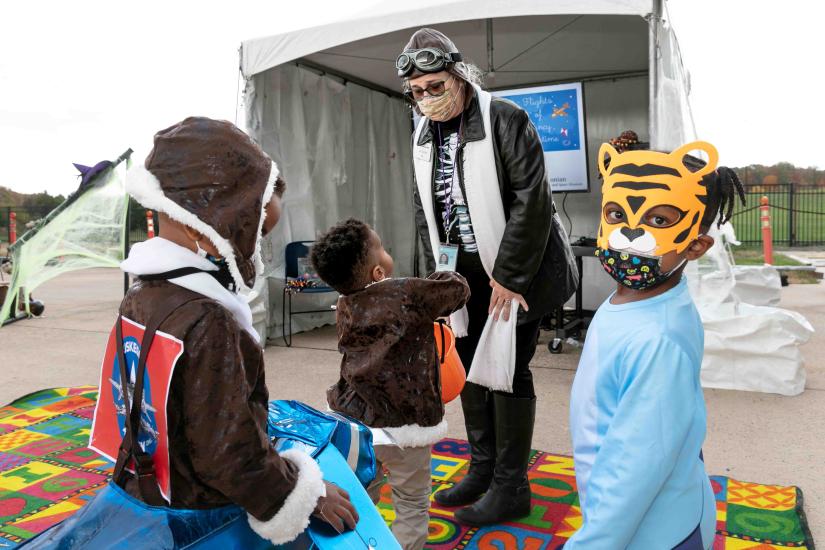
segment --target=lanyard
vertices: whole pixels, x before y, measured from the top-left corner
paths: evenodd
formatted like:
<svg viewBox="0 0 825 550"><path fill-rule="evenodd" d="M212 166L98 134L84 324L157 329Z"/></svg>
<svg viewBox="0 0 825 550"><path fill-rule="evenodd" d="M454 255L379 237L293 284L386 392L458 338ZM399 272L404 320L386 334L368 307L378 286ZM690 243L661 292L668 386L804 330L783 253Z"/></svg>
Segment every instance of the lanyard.
<svg viewBox="0 0 825 550"><path fill-rule="evenodd" d="M441 173L444 189L444 205L442 213L442 221L447 241L449 242L449 233L452 227L451 220L453 201L453 186L456 170L456 158L452 158L452 173L448 183L444 177L445 157L452 152L450 145L451 137L447 137L447 141L445 144L442 134L441 124L437 124L439 150L438 161L440 165Z"/></svg>
<svg viewBox="0 0 825 550"><path fill-rule="evenodd" d="M453 192L456 174L458 170L458 153L463 126L463 111L462 113L457 134L456 135L456 145L454 155L452 159L452 172L449 182L444 181L444 206L442 214L442 220L447 244L449 244L450 234L457 220L452 218L454 197ZM447 143L444 143L441 129L441 123L437 124L439 148L445 147L446 149L444 156L451 153L450 148L451 137L448 137ZM443 174L444 162L441 154L439 154L438 159Z"/></svg>

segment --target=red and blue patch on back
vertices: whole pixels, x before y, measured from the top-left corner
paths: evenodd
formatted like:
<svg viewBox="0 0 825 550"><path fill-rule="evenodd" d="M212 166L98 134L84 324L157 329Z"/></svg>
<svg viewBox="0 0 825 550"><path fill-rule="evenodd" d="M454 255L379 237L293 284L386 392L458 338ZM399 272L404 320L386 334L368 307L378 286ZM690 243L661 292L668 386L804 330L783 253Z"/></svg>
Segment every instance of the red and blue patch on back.
<svg viewBox="0 0 825 550"><path fill-rule="evenodd" d="M162 332L156 332L146 362L144 386L138 442L142 449L152 456L159 487L164 498L169 501L171 496L167 414L166 407L171 380L177 361L183 352L183 344L180 340ZM122 333L127 375L131 378L123 383L117 356L116 329L112 328L101 368L99 398L94 414L89 447L113 461L116 459L125 431L124 387L131 402L142 341L145 327L123 317Z"/></svg>

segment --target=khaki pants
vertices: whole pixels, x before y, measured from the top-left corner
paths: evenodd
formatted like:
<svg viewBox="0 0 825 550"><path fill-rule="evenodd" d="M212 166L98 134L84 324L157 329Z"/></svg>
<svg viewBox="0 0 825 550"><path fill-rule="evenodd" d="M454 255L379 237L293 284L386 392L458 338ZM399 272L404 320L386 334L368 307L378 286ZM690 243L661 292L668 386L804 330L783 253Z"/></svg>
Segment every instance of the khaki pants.
<svg viewBox="0 0 825 550"><path fill-rule="evenodd" d="M383 483L383 466L388 470L388 481L391 487L393 505L396 516L391 528L392 532L404 550L421 550L428 539L429 512L431 489L431 472L430 468L431 452L430 447L412 447L402 448L390 445L375 445L375 452L378 463L376 479L368 486L368 492L374 503L379 500L380 489Z"/></svg>

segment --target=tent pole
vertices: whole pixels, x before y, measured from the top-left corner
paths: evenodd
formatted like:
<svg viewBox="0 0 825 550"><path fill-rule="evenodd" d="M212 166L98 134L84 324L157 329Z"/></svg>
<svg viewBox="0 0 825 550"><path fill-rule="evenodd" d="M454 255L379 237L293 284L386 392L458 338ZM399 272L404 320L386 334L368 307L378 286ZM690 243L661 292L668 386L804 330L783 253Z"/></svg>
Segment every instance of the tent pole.
<svg viewBox="0 0 825 550"><path fill-rule="evenodd" d="M493 56L494 47L493 42L493 23L491 18L486 19L487 48L487 64L488 74L492 74L495 70Z"/></svg>
<svg viewBox="0 0 825 550"><path fill-rule="evenodd" d="M654 133L659 126L656 117L656 108L658 60L658 26L661 20L662 14L662 0L653 0L652 5L652 11L647 17L649 28L649 118L648 127L649 140L652 145L655 142Z"/></svg>
<svg viewBox="0 0 825 550"><path fill-rule="evenodd" d="M574 83L575 82L582 82L613 81L622 79L644 77L648 76L648 69L641 70L607 74L596 76L577 78L570 78L558 80L544 80L520 84L516 86L511 85L502 87L488 86L488 91L509 90L515 90L539 86ZM502 71L500 74L506 73L508 71Z"/></svg>
<svg viewBox="0 0 825 550"><path fill-rule="evenodd" d="M349 82L353 83L371 90L385 94L391 97L406 100L406 97L400 92L386 88L381 87L364 80L302 58L293 62L297 67L307 69L322 75L327 75L342 79L344 83Z"/></svg>
<svg viewBox="0 0 825 550"><path fill-rule="evenodd" d="M126 209L125 230L124 249L123 254L124 260L128 258L130 247L130 233L131 213L130 215L131 207L131 197L127 194L126 201L127 204ZM128 293L129 285L129 274L124 271L124 296Z"/></svg>

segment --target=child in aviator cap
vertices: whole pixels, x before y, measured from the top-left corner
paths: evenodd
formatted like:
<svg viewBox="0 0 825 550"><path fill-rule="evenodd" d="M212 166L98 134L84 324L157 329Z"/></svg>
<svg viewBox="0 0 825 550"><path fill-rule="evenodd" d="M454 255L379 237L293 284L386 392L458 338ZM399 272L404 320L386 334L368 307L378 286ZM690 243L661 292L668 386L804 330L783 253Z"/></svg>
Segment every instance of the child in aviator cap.
<svg viewBox="0 0 825 550"><path fill-rule="evenodd" d="M384 249L376 232L363 222L351 218L333 227L316 242L312 249L311 260L320 277L341 294L337 309L339 348L343 355L340 380L326 392L330 408L359 420L373 429L376 458L388 470L396 518L391 529L404 549L422 549L427 539L431 487L430 468L430 446L447 434L433 327L434 321L463 307L469 297L469 289L463 277L453 272L437 272L429 278L392 278L393 260ZM369 490L375 501L380 484L375 483Z"/></svg>
<svg viewBox="0 0 825 550"><path fill-rule="evenodd" d="M113 492L149 504L153 515L185 511L190 523L181 535L179 522L169 520L169 529L156 533L158 546L165 535L178 540L217 518L232 519L242 515L249 540L265 546L290 542L305 530L312 515L322 516L337 528L354 527L358 516L344 492L323 480L320 469L311 457L295 450L276 453L267 434L268 397L261 341L253 326L249 304L238 292L249 289L260 271L260 240L278 221L283 182L278 180L278 167L247 135L228 122L193 116L155 134L154 146L144 164L133 167L127 175L127 190L141 205L161 213L160 236L133 246L121 268L136 279L121 303L114 340L121 349L121 332L146 327L141 344L152 350L174 349L176 353L153 355L154 359L144 363L122 361L104 362L99 403L112 400L113 391L106 380L140 380L132 384L119 383L114 399L123 405L96 412L91 442L99 448L113 443L102 427L124 425L124 410L139 409L137 418L148 417L139 430L116 431L114 481L124 489ZM167 425L153 424L160 412L166 413ZM134 475L128 466L132 460L137 466Z"/></svg>
<svg viewBox="0 0 825 550"><path fill-rule="evenodd" d="M699 376L703 353L703 326L682 274L686 262L699 259L714 243L706 232L713 222L724 223L730 216L737 192L744 202L741 184L733 171L716 165L717 150L708 143L694 141L669 154L635 149L635 143L625 143L629 150L619 153L611 144L603 144L598 159L604 181L601 223L598 236L598 255L606 271L617 281L617 290L600 306L589 328L571 393L570 422L583 525L564 546L565 550L594 549L656 549L707 550L713 545L716 521L715 498L701 457L706 431L706 410ZM707 153L708 163L687 154L697 149Z"/></svg>

